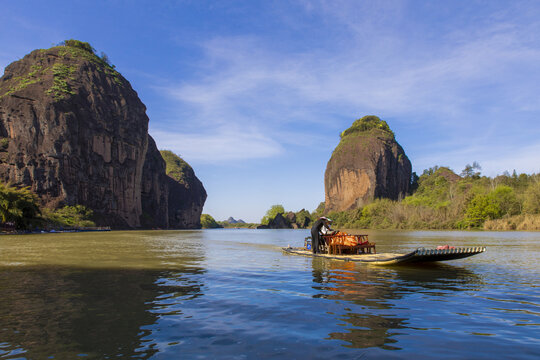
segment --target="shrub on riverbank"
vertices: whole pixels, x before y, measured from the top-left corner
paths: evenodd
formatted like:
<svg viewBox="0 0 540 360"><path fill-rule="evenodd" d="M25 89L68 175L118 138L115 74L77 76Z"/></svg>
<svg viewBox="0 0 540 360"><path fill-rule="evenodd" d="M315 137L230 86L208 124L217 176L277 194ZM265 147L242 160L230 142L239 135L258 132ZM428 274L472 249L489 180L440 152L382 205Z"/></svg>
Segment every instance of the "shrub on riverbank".
<svg viewBox="0 0 540 360"><path fill-rule="evenodd" d="M261 220L261 225L267 226L271 223L274 222L277 216L279 215L283 216L284 226L288 227L297 228L306 228L310 226L313 221L313 217L307 210L303 209L296 212L290 211L285 211L283 205L278 204L272 206ZM275 224L271 224L271 228L275 228Z"/></svg>
<svg viewBox="0 0 540 360"><path fill-rule="evenodd" d="M211 215L207 214L202 214L200 219L201 225L203 229L221 228L224 226L222 226L216 222L216 221Z"/></svg>
<svg viewBox="0 0 540 360"><path fill-rule="evenodd" d="M68 206L55 210L43 208L45 209L40 208L37 195L31 192L29 188L18 188L8 184L0 183L0 217L3 223L8 223L15 224L16 229L21 230L26 230L36 228L51 228L55 229L64 228L76 228L95 227L96 225L92 220L93 212L82 205Z"/></svg>
<svg viewBox="0 0 540 360"><path fill-rule="evenodd" d="M424 171L418 182L418 188L413 194L400 201L393 201L386 199L377 199L362 208L341 212L332 212L326 215L334 221L334 226L344 228L403 229L462 229L519 230L536 230L540 228L540 174L527 175L523 174L519 175L506 173L495 178L483 177L477 172L470 176L463 171L462 178L446 167L435 167Z"/></svg>
<svg viewBox="0 0 540 360"><path fill-rule="evenodd" d="M493 220L487 220L483 225L484 230L490 230L505 231L512 230L535 231L540 231L540 214L530 215L532 214L523 214L505 218Z"/></svg>
<svg viewBox="0 0 540 360"><path fill-rule="evenodd" d="M93 211L81 205L77 205L73 206L65 206L62 208L54 210L48 209L43 209L42 216L46 228L60 229L61 228L82 228L95 227L96 225L93 220Z"/></svg>
<svg viewBox="0 0 540 360"><path fill-rule="evenodd" d="M0 217L3 223L13 223L17 229L26 229L40 222L39 216L40 212L37 196L28 189L30 188L19 188L6 184L0 183Z"/></svg>

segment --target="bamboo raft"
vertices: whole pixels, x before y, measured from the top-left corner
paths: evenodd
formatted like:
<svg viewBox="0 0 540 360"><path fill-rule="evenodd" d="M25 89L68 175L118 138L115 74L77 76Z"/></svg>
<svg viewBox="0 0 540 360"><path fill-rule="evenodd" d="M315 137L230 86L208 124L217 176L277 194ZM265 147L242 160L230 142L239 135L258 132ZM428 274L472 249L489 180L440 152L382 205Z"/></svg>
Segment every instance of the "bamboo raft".
<svg viewBox="0 0 540 360"><path fill-rule="evenodd" d="M486 251L486 247L470 247L460 248L438 249L428 249L420 248L406 254L391 253L367 254L343 254L345 255L319 253L315 254L310 250L303 248L286 247L281 249L286 253L298 255L325 258L327 259L358 262L376 265L389 265L445 261L469 257Z"/></svg>

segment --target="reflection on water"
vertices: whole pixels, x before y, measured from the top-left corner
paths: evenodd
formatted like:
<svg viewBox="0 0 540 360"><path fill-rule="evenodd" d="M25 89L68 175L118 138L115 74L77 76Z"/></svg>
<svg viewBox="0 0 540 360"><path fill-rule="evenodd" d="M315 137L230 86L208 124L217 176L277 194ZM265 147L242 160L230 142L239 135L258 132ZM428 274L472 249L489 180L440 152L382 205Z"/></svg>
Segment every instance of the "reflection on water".
<svg viewBox="0 0 540 360"><path fill-rule="evenodd" d="M87 358L282 358L436 358L512 358L535 359L540 356L538 336L540 329L540 272L537 264L540 240L539 233L370 232L378 251L405 252L421 246L429 247L441 244L487 246L488 252L474 257L448 263L419 266L382 267L283 254L280 247L302 244L307 232L290 230L209 230L204 231L123 232L0 237L0 358L56 359Z"/></svg>
<svg viewBox="0 0 540 360"><path fill-rule="evenodd" d="M8 347L4 345L5 355L17 353L17 349L24 350L24 356L34 360L57 354L60 347L65 358L74 358L81 353L94 357L130 357L147 358L158 351L150 344L145 344L144 337L150 333L144 327L155 323L162 314L158 313L154 304L156 300L165 298L188 299L196 297L200 292L200 285L183 279L194 274L200 274L202 270L191 270L185 273L170 273L161 271L104 269L94 270L32 268L30 269L4 269L0 274L0 288L3 294L10 294L0 298L0 316L1 321L0 336L2 343L9 343L12 350L8 351ZM165 284L173 278L174 285Z"/></svg>
<svg viewBox="0 0 540 360"><path fill-rule="evenodd" d="M370 267L357 267L354 263L314 261L313 277L315 282L325 287L315 286L314 288L322 291L318 296L331 300L338 300L357 305L361 309L387 309L388 305L382 300L386 297L395 296L392 288L385 286L374 286L376 282L385 281L380 278L376 279ZM397 342L389 336L392 329L399 329L404 319L398 318L387 318L382 315L353 311L348 305L342 313L337 315L335 320L344 325L344 331L328 333L329 338L341 340L348 342L350 347L359 348L380 347L386 349L396 349L389 344Z"/></svg>
<svg viewBox="0 0 540 360"><path fill-rule="evenodd" d="M12 296L0 298L0 316L2 323L0 338L15 348L27 350L23 354L32 360L55 354L59 346L63 347L64 356L75 358L80 352L96 356L100 354L105 357L121 356L133 356L141 346L141 327L155 322L157 317L149 311L153 300L158 296L159 292L154 284L159 275L138 271L108 271L104 270L92 271L77 271L62 269L39 269L5 270L1 272L0 285L3 292L7 292ZM149 358L156 350L146 349L139 354ZM140 286L146 284L146 289Z"/></svg>
<svg viewBox="0 0 540 360"><path fill-rule="evenodd" d="M158 303L166 300L178 302L195 298L200 295L202 285L198 280L206 270L192 265L205 259L200 244L185 243L178 256L174 256L175 244L168 239L159 238L153 242L145 242L143 237L130 242L129 246L124 242L113 245L126 234L116 233L107 240L99 242L100 248L95 248L93 239L77 233L72 242L63 234L52 244L42 240L52 240L51 236L14 239L18 244L12 242L4 243L2 261L7 264L17 260L16 264L39 264L28 266L3 266L0 270L0 357L38 359L49 357L60 358L74 358L82 356L93 358L149 358L158 352L155 343L147 338L152 332L146 328L156 323L163 314ZM108 269L111 259L120 259ZM163 270L173 265L180 270ZM51 262L58 262L62 266L52 266ZM89 239L86 244L81 239ZM174 315L182 314L178 310Z"/></svg>
<svg viewBox="0 0 540 360"><path fill-rule="evenodd" d="M379 347L383 349L398 350L402 348L392 345L398 342L392 337L399 333L399 329L407 328L408 318L390 315L383 310L391 310L393 306L389 299L398 301L412 293L419 294L428 293L432 296L445 296L446 292L459 291L465 291L463 284L481 284L481 279L468 269L440 264L429 264L413 266L388 268L377 268L356 264L352 262L329 262L322 259L316 259L313 263L313 281L318 284L313 287L321 292L313 296L347 302L356 305L354 312L350 307L345 308L346 312L336 317L336 321L343 322L346 327L345 332L333 332L329 334L329 338L343 340L349 343L348 347L359 348Z"/></svg>

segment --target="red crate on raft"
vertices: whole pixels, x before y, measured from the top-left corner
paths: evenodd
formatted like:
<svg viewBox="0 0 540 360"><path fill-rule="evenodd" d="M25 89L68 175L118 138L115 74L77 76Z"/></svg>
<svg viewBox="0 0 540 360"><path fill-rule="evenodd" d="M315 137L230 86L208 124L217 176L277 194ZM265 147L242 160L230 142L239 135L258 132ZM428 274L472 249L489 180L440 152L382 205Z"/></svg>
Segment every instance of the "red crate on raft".
<svg viewBox="0 0 540 360"><path fill-rule="evenodd" d="M375 244L369 242L368 235L354 235L338 232L333 235L324 235L323 237L327 245L329 254L361 254L376 253Z"/></svg>

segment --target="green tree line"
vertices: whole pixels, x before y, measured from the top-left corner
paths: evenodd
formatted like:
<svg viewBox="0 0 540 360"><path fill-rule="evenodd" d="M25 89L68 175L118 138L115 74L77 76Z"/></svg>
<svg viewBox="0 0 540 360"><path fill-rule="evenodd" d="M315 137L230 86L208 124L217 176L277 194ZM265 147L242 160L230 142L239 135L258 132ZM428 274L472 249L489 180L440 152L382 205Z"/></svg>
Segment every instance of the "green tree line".
<svg viewBox="0 0 540 360"><path fill-rule="evenodd" d="M507 172L493 178L481 176L479 164L475 162L464 169L459 176L447 167L435 167L428 169L416 180L414 193L406 197L401 201L393 201L386 199L377 199L362 208L340 212L332 212L327 215L334 220L335 227L350 228L399 229L475 229L502 230L540 230L540 174L518 174L514 171L512 175Z"/></svg>

